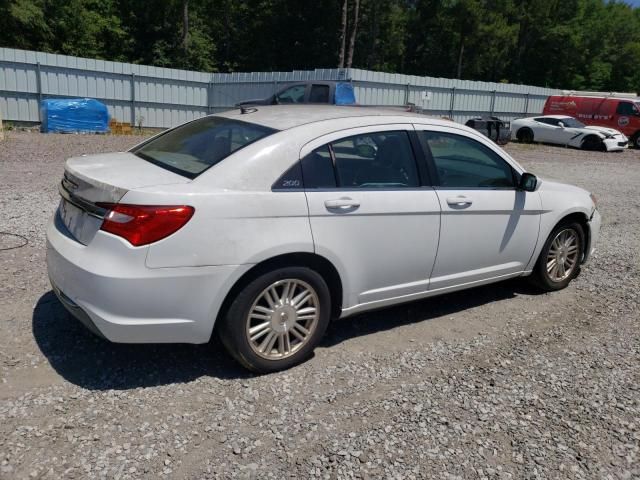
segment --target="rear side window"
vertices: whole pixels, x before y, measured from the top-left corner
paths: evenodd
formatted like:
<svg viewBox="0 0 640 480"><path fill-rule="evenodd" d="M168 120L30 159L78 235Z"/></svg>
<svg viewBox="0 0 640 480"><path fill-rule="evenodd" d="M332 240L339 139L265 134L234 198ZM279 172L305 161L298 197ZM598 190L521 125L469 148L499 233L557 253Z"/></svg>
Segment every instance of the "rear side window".
<svg viewBox="0 0 640 480"><path fill-rule="evenodd" d="M514 188L514 174L510 165L488 148L475 140L463 136L441 132L421 131L419 135L426 151L430 152L437 171L441 187L456 188Z"/></svg>
<svg viewBox="0 0 640 480"><path fill-rule="evenodd" d="M132 151L135 155L159 166L189 178L194 178L236 151L275 132L275 130L255 124L228 119L221 117L209 116L183 125L169 131Z"/></svg>
<svg viewBox="0 0 640 480"><path fill-rule="evenodd" d="M304 184L305 188L311 189L322 188L336 188L336 181L333 164L333 159L329 145L325 145L316 149L302 159L302 165Z"/></svg>
<svg viewBox="0 0 640 480"><path fill-rule="evenodd" d="M306 188L343 188L347 189L368 188L403 188L418 187L420 183L414 155L407 132L403 131L387 131L353 136L338 140L315 150L302 159L303 177Z"/></svg>
<svg viewBox="0 0 640 480"><path fill-rule="evenodd" d="M312 85L309 98L309 103L329 103L330 89L329 85Z"/></svg>
<svg viewBox="0 0 640 480"><path fill-rule="evenodd" d="M558 126L559 119L549 118L536 118L535 120L540 123L542 123L554 126Z"/></svg>

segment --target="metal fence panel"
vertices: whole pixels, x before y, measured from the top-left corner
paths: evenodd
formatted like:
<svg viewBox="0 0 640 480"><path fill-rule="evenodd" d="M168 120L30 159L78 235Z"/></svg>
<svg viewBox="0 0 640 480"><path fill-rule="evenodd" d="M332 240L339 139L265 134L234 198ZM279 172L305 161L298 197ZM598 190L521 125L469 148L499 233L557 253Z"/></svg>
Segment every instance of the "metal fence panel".
<svg viewBox="0 0 640 480"><path fill-rule="evenodd" d="M434 115L450 117L462 123L473 116L492 113L506 119L540 113L547 96L559 91L539 87L394 74L356 69L317 69L312 71L207 73L131 64L4 48L0 48L0 108L3 118L9 121L39 122L39 103L43 98L86 97L96 98L106 104L113 119L134 123L140 121L146 127L168 127L215 112L233 107L238 101L268 97L288 82L311 80L339 80L352 82L358 103L364 105L402 105L413 103Z"/></svg>

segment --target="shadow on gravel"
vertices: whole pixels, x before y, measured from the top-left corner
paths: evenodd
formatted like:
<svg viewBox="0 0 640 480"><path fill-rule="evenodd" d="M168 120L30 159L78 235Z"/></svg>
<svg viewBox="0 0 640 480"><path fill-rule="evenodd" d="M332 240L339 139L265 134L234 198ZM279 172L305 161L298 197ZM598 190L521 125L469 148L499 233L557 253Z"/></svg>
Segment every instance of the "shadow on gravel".
<svg viewBox="0 0 640 480"><path fill-rule="evenodd" d="M515 279L471 289L447 294L361 314L334 322L330 326L322 343L323 347L331 347L351 338L370 334L395 328L400 326L429 320L493 302L513 298L519 294L532 295L539 295L541 291L534 288L524 279Z"/></svg>
<svg viewBox="0 0 640 480"><path fill-rule="evenodd" d="M226 353L216 339L211 344L197 345L173 344L115 344L95 336L68 314L53 292L50 291L42 296L37 303L33 312L32 321L33 334L40 349L54 369L69 382L91 390L115 389L120 390L186 382L205 376L223 378L251 378L251 374L235 363Z"/></svg>
<svg viewBox="0 0 640 480"><path fill-rule="evenodd" d="M95 336L68 314L53 292L48 292L39 299L33 312L32 326L35 339L40 349L55 370L69 382L90 390L120 390L188 382L203 376L210 376L225 379L236 379L249 378L253 376L233 361L226 353L217 339L206 345L164 344L114 344ZM332 323L322 343L326 348L336 345L350 338L392 329L407 324L425 321L496 301L511 298L519 294L534 295L538 292L522 281L508 281L371 312Z"/></svg>

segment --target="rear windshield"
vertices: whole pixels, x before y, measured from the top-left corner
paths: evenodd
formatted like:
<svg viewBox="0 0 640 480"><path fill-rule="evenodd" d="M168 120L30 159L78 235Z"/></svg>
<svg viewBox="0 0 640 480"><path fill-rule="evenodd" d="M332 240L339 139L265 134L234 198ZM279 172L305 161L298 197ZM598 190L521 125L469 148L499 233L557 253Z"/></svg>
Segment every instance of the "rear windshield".
<svg viewBox="0 0 640 480"><path fill-rule="evenodd" d="M136 155L159 166L189 178L194 178L236 151L250 144L275 132L275 130L262 126L221 117L209 116L172 129L131 151Z"/></svg>

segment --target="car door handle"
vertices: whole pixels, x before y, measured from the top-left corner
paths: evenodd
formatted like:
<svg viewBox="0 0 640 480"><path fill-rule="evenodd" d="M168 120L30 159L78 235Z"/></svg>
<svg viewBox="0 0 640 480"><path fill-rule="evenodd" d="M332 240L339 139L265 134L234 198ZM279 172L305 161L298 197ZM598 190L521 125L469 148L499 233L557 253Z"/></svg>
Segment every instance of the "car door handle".
<svg viewBox="0 0 640 480"><path fill-rule="evenodd" d="M338 199L328 200L324 202L326 209L337 210L349 210L358 208L361 204L357 201L347 197Z"/></svg>
<svg viewBox="0 0 640 480"><path fill-rule="evenodd" d="M449 197L446 199L447 203L451 206L460 206L471 205L473 202L471 198L463 196L459 196L455 197Z"/></svg>

